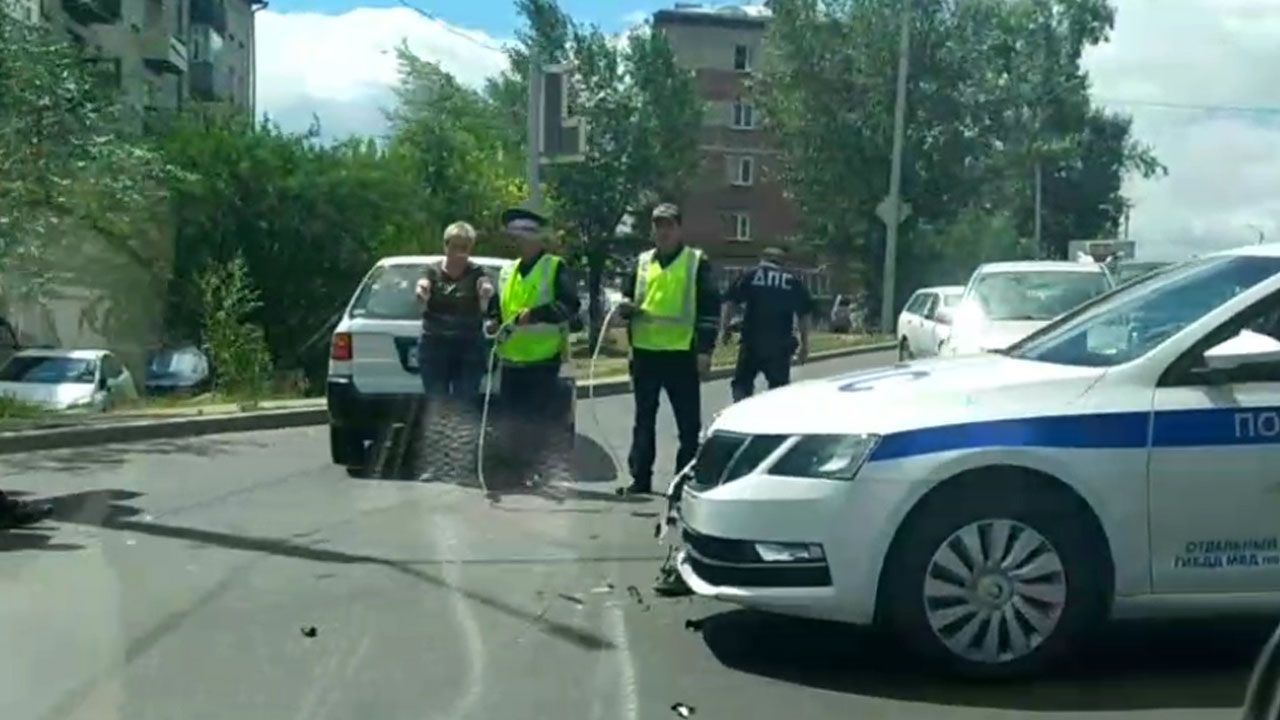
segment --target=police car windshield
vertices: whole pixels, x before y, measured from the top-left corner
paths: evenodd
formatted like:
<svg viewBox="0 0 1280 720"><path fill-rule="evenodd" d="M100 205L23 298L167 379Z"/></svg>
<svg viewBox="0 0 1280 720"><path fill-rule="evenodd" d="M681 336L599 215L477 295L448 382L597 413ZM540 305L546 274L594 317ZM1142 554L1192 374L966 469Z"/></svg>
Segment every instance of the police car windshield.
<svg viewBox="0 0 1280 720"><path fill-rule="evenodd" d="M1235 256L1197 260L1149 275L1081 307L1009 348L1007 353L1012 357L1058 364L1094 367L1115 366L1141 357L1234 297L1280 272L1280 258Z"/></svg>
<svg viewBox="0 0 1280 720"><path fill-rule="evenodd" d="M1106 276L1101 272L1051 271L1038 270L1031 272L1006 271L985 273L975 279L972 294L988 321L1039 321L1050 320L1107 291L1109 286Z"/></svg>

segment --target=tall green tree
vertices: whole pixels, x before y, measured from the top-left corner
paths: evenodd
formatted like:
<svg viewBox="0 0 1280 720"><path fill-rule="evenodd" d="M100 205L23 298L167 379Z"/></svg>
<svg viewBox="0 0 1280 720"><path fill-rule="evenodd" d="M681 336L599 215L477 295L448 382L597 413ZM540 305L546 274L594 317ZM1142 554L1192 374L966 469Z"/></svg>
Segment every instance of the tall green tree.
<svg viewBox="0 0 1280 720"><path fill-rule="evenodd" d="M402 45L398 51L400 75L396 92L398 104L388 113L392 131L387 155L403 168L407 188L417 199L418 211L426 228L426 236L414 240L416 251L438 252L442 230L452 221L465 220L473 224L482 235L477 252L506 254L512 251L496 231L498 217L503 207L518 202L525 192L523 151L519 139L503 114L503 108L481 93L462 85L436 64L418 57Z"/></svg>
<svg viewBox="0 0 1280 720"><path fill-rule="evenodd" d="M592 333L598 331L601 318L599 299L604 276L621 258L616 229L627 216L639 217L659 199L681 199L697 169L702 107L696 93L692 74L678 66L671 48L662 33L635 31L620 41L593 27L579 26L552 0L517 0L517 7L526 24L518 34L518 44L510 52L511 70L489 84L488 95L502 108L513 133L524 140L529 59L536 55L542 63L568 63L572 68L580 114L588 123L587 151L582 162L547 166L544 176L558 221L565 229L570 252L586 264Z"/></svg>
<svg viewBox="0 0 1280 720"><path fill-rule="evenodd" d="M141 341L135 337L118 337L155 303L149 293L162 289L166 280L167 236L164 231L165 191L171 170L140 136L140 117L121 106L104 66L46 26L19 19L0 9L0 265L5 277L0 299L39 304L73 286L90 297L98 310L85 318L111 340L129 344Z"/></svg>
<svg viewBox="0 0 1280 720"><path fill-rule="evenodd" d="M277 367L305 370L313 380L323 376L327 330L383 248L420 244L428 225L408 162L370 140L352 139L333 145L321 145L313 135L286 133L268 124L254 127L247 119L215 116L190 115L178 121L162 141L165 157L186 172L172 187L176 232L173 280L168 297L168 328L174 339L192 341L201 333L199 273L243 257L247 283L258 289L260 302L245 320L263 328Z"/></svg>
<svg viewBox="0 0 1280 720"><path fill-rule="evenodd" d="M1030 236L1034 221L1034 177L1038 164L1045 179L1045 248L1015 242L1010 253L1060 254L1069 233L1101 231L1114 226L1116 208L1124 207L1119 187L1125 172L1153 173L1160 168L1148 149L1133 140L1127 118L1102 115L1091 107L1080 58L1084 48L1105 40L1115 17L1109 0L917 0L912 7L912 32L902 192L914 211L902 227L902 258L917 258L914 264L899 263L899 303L919 284L912 270L929 264L923 252L943 253L937 243L971 237L977 216L987 215L995 226ZM772 0L774 17L756 90L767 125L779 140L786 182L801 209L804 236L837 266L848 268L855 287L867 293L869 308L878 309L885 232L874 208L887 195L902 0ZM970 267L982 258L983 244L944 252L954 263Z"/></svg>

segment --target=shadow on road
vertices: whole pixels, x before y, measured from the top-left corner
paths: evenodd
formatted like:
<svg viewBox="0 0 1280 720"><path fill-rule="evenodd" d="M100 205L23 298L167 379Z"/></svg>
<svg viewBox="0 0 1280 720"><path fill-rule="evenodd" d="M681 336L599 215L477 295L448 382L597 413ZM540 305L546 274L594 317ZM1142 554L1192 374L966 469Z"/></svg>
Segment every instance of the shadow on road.
<svg viewBox="0 0 1280 720"><path fill-rule="evenodd" d="M73 473L93 471L100 471L105 467L122 465L132 458L151 455L183 455L208 459L243 451L247 448L264 448L266 443L240 438L233 440L207 436L181 439L160 440L114 445L104 445L75 449L49 451L40 453L22 453L4 456L0 461L10 474L29 472L58 472Z"/></svg>
<svg viewBox="0 0 1280 720"><path fill-rule="evenodd" d="M145 511L128 502L143 496L137 492L122 490L92 490L47 499L54 509L52 521L84 525L235 550L334 564L380 566L428 585L456 593L466 599L526 623L549 636L591 651L615 649L615 645L609 639L587 630L552 620L501 599L459 587L419 567L422 561L405 561L327 549L317 546L325 540L319 537L307 544L284 539L237 534L135 519ZM295 536L303 540L307 533Z"/></svg>
<svg viewBox="0 0 1280 720"><path fill-rule="evenodd" d="M830 691L913 702L1033 712L1125 711L1182 708L1237 708L1242 704L1252 664L1276 625L1272 619L1118 623L1106 631L1096 644L1054 675L1036 680L980 683L926 674L891 638L857 627L769 615L745 610L735 610L705 619L703 639L714 656L727 667L764 677Z"/></svg>

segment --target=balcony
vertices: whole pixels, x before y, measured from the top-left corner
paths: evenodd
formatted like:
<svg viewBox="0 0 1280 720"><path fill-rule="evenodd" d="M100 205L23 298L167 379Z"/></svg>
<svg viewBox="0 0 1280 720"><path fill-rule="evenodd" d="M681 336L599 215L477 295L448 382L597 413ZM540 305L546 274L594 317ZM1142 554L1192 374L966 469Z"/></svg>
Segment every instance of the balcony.
<svg viewBox="0 0 1280 720"><path fill-rule="evenodd" d="M225 74L216 72L214 63L209 61L195 61L190 64L189 71L189 88L192 99L203 102L223 102L231 99L231 89L229 80Z"/></svg>
<svg viewBox="0 0 1280 720"><path fill-rule="evenodd" d="M144 61L148 67L159 73L178 74L186 73L188 68L188 53L186 44L166 30L155 29L147 32L143 40L143 53Z"/></svg>
<svg viewBox="0 0 1280 720"><path fill-rule="evenodd" d="M225 36L227 29L227 13L225 0L191 0L190 7L190 22L193 26L200 25L207 26L220 35Z"/></svg>
<svg viewBox="0 0 1280 720"><path fill-rule="evenodd" d="M82 25L107 24L113 24L121 20L122 0L62 0L63 9L71 20Z"/></svg>

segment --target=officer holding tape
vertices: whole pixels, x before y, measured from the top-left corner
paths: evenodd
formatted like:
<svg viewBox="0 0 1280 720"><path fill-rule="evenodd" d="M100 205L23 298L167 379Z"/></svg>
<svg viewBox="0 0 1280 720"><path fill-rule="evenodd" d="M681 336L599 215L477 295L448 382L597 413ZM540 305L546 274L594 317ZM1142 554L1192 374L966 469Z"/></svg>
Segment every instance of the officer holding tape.
<svg viewBox="0 0 1280 720"><path fill-rule="evenodd" d="M506 232L518 245L520 259L502 270L498 285L496 301L501 321L488 321L489 334L499 333L498 356L502 363L500 387L504 404L522 420L535 427L554 404L561 365L567 355L569 332L580 324L580 301L572 275L563 259L546 251L548 220L533 210L514 208L503 213L502 219Z"/></svg>
<svg viewBox="0 0 1280 720"><path fill-rule="evenodd" d="M676 463L677 472L691 462L697 452L701 427L701 381L708 376L718 332L720 301L718 289L712 280L710 264L701 251L684 245L681 235L682 216L676 204L663 203L652 212L654 248L641 254L631 280L622 287L626 299L617 310L628 320L632 350L631 369L635 409L633 436L629 460L632 483L622 493L645 494L652 492L652 474L656 451L656 418L661 393L665 391L674 413L680 439Z"/></svg>

